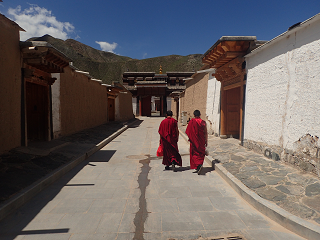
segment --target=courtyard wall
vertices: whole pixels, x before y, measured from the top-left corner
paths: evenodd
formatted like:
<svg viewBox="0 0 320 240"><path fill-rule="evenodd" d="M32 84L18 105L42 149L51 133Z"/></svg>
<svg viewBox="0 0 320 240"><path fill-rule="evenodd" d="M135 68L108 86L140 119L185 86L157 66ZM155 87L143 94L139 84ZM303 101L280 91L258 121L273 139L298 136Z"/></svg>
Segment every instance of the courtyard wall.
<svg viewBox="0 0 320 240"><path fill-rule="evenodd" d="M247 77L244 134L244 145L277 160L283 160L297 166L306 171L315 173L319 175L320 142L318 141L320 134L320 70L319 66L320 62L320 14L302 23L298 26L273 39L246 56L247 68Z"/></svg>
<svg viewBox="0 0 320 240"><path fill-rule="evenodd" d="M0 15L0 91L0 153L4 152L21 145L21 68L21 57L19 43L19 31L22 30L18 25L1 14Z"/></svg>

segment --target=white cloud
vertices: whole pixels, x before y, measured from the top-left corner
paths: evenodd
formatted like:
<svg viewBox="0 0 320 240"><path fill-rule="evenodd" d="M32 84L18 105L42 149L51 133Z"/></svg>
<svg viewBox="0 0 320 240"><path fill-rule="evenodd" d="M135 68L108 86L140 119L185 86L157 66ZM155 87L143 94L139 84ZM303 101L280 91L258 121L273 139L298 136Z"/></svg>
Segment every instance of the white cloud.
<svg viewBox="0 0 320 240"><path fill-rule="evenodd" d="M100 45L101 50L108 52L110 52L114 53L113 51L117 46L118 44L114 42L111 44L107 42L97 41L95 42Z"/></svg>
<svg viewBox="0 0 320 240"><path fill-rule="evenodd" d="M147 57L147 53L144 53L143 55L143 59L145 59Z"/></svg>
<svg viewBox="0 0 320 240"><path fill-rule="evenodd" d="M18 25L22 27L27 32L20 32L20 36L21 40L26 40L31 37L40 37L46 34L48 34L54 37L59 38L64 40L70 37L67 35L74 32L74 26L68 22L61 22L57 20L55 16L52 15L51 11L40 7L36 5L30 5L30 8L22 10L20 5L14 9L9 7L8 13Z"/></svg>

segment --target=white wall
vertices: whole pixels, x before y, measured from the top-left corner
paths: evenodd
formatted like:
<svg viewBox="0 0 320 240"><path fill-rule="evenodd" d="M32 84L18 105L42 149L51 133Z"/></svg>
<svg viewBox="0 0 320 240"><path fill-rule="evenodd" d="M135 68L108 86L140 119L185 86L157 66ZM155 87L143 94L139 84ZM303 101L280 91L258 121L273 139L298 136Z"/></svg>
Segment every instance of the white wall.
<svg viewBox="0 0 320 240"><path fill-rule="evenodd" d="M136 115L137 115L137 106L138 102L137 104L137 98L136 97L132 97L132 102L133 114Z"/></svg>
<svg viewBox="0 0 320 240"><path fill-rule="evenodd" d="M320 136L320 30L320 18L316 21L306 22L299 27L288 32L269 42L263 47L246 56L247 66L247 81L244 132L244 139L275 145L288 149L294 149L294 142L298 141L302 136L308 133L313 136Z"/></svg>
<svg viewBox="0 0 320 240"><path fill-rule="evenodd" d="M209 74L208 84L207 97L206 116L207 122L208 132L212 134L220 134L219 130L220 126L220 94L221 84L220 82L216 80L217 79L211 75L213 74Z"/></svg>
<svg viewBox="0 0 320 240"><path fill-rule="evenodd" d="M171 110L171 99L172 101L171 97L167 97L166 99L167 103L167 111Z"/></svg>
<svg viewBox="0 0 320 240"><path fill-rule="evenodd" d="M60 136L61 128L60 109L60 73L54 73L53 72L52 77L57 79L55 80L54 84L51 86L52 96L52 112L53 130L54 140Z"/></svg>

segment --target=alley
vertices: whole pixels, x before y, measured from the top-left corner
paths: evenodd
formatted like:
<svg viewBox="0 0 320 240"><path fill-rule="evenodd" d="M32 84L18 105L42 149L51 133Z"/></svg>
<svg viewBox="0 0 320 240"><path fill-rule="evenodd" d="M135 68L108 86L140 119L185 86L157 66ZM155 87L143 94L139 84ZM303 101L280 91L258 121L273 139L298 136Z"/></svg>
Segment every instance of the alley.
<svg viewBox="0 0 320 240"><path fill-rule="evenodd" d="M204 238L240 236L244 239L292 239L302 239L261 214L244 201L215 171L210 171L203 175L198 175L188 168L189 164L188 143L180 136L179 149L183 159L183 167L179 168L177 172L165 171L160 159L155 154L159 143L158 126L163 118L157 117L151 118L141 117L141 124L135 127L131 127L115 139L35 197L14 213L0 222L0 240L15 239L23 240L54 239L64 240L111 239L123 240L136 239L198 239L200 236Z"/></svg>

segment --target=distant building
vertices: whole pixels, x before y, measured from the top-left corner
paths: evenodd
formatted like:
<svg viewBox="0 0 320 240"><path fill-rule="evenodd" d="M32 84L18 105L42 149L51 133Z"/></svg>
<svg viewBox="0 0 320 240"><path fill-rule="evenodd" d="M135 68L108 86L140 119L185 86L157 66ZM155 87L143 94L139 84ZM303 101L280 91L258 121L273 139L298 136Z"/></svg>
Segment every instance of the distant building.
<svg viewBox="0 0 320 240"><path fill-rule="evenodd" d="M168 72L163 75L161 66L159 75L154 72L124 72L122 77L124 86L132 93L133 97L132 102L135 115L140 116L151 116L153 109L158 111L160 116L165 116L167 110L171 108L171 97L169 97L170 93L178 91L179 92L185 90L185 79L190 77L194 72Z"/></svg>

